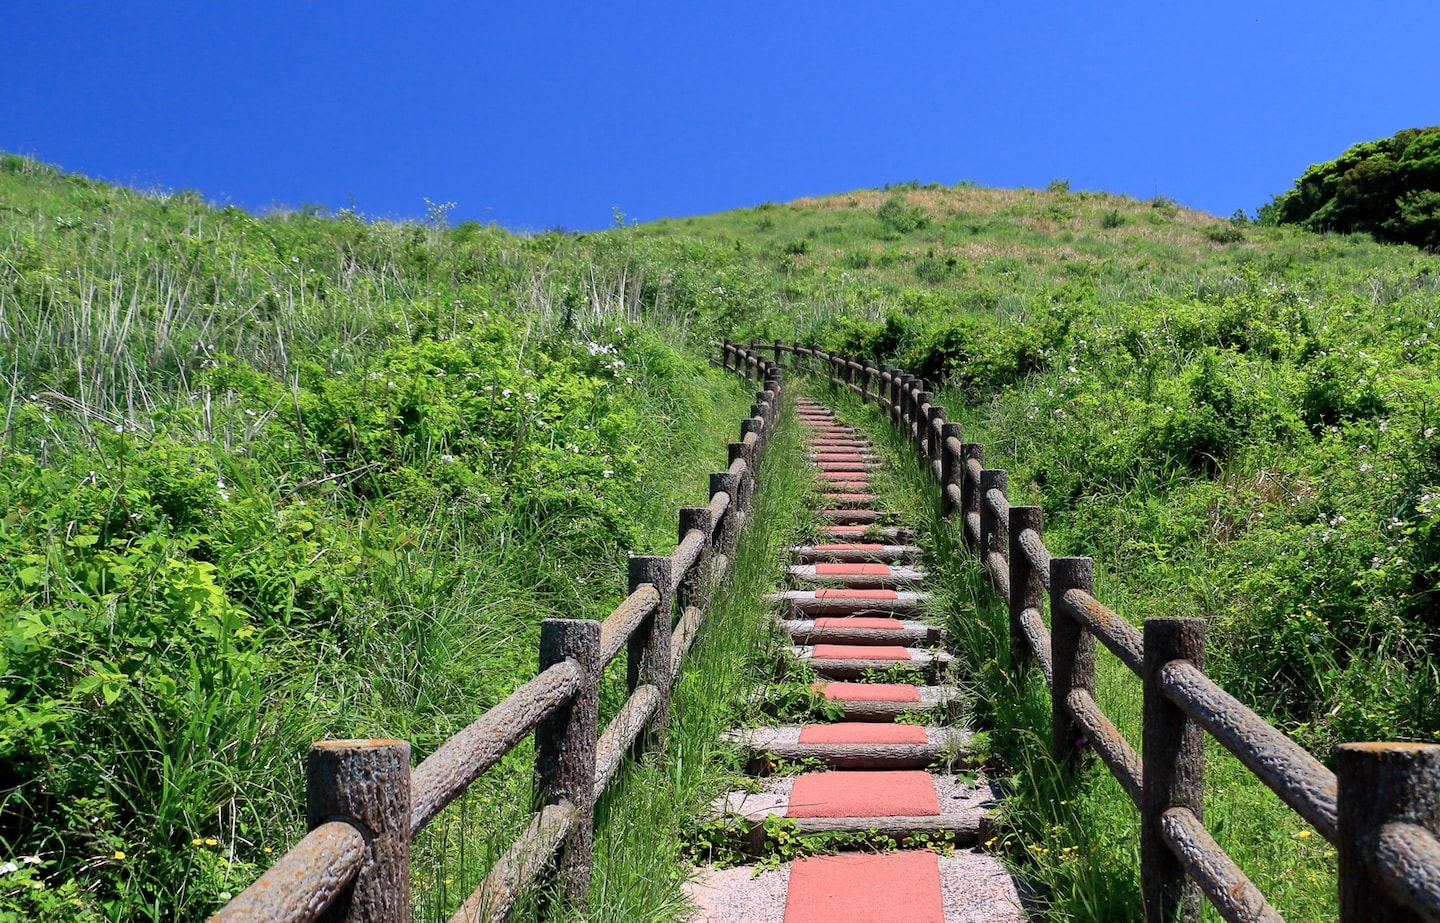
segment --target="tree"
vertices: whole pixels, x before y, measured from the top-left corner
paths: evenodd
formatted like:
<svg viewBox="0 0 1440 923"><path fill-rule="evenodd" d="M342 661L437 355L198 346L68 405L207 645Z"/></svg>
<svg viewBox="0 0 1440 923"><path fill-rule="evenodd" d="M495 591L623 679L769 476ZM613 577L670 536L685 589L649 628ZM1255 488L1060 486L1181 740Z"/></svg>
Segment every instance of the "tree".
<svg viewBox="0 0 1440 923"><path fill-rule="evenodd" d="M1407 243L1429 248L1440 248L1440 126L1403 130L1390 137L1354 145L1334 160L1310 166L1289 190L1261 209L1261 219L1281 224L1295 224L1315 231L1366 232L1383 241Z"/></svg>

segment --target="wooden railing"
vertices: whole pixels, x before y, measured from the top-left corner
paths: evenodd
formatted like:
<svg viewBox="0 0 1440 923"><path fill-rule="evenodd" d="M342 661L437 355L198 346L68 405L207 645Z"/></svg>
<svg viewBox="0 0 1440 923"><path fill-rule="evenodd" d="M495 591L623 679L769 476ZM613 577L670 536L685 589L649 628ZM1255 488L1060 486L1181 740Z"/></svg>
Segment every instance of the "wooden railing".
<svg viewBox="0 0 1440 923"><path fill-rule="evenodd" d="M1440 920L1440 746L1404 743L1352 743L1337 747L1334 772L1207 677L1203 670L1205 624L1203 619L1149 618L1139 630L1095 598L1090 557L1053 557L1044 544L1041 508L1009 505L1006 471L985 468L983 445L967 442L923 381L898 369L812 348L771 344L776 364L786 352L828 375L830 382L879 403L918 451L926 468L938 479L945 515L958 517L965 546L980 559L992 585L1007 604L1014 680L1024 683L1027 663L1037 666L1052 694L1052 753L1057 763L1072 766L1094 752L1112 773L1140 812L1141 884L1147 921L1197 920L1202 893L1227 921L1281 921L1281 917L1211 836L1203 822L1204 733L1209 733L1337 849L1341 923ZM1095 646L1097 639L1140 679L1143 690L1141 745L1139 755L1103 711L1096 699Z"/></svg>
<svg viewBox="0 0 1440 923"><path fill-rule="evenodd" d="M629 560L629 594L604 621L551 619L542 621L538 673L411 769L409 743L396 740L332 740L315 743L308 754L306 803L309 833L212 919L220 923L332 920L360 923L408 923L410 916L409 844L420 830L531 732L535 734L536 815L451 918L455 921L503 921L520 896L538 885L552 884L555 898L566 910L582 914L590 885L594 806L632 748L664 746L673 682L702 622L713 585L725 575L752 505L756 471L779 413L783 377L775 364L743 348L726 350L724 365L762 384L748 418L741 422L741 440L730 445L728 470L710 475L710 505L679 511L679 544L669 556L635 556ZM600 733L599 694L601 671L624 650L629 696Z"/></svg>

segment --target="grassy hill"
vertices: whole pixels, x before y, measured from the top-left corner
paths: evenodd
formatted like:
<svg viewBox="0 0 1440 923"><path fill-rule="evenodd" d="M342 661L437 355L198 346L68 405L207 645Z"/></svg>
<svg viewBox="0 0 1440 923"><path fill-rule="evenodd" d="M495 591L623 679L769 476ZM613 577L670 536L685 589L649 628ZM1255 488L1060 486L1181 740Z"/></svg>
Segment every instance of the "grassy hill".
<svg viewBox="0 0 1440 923"><path fill-rule="evenodd" d="M1043 504L1062 549L1095 555L1132 594L1135 613L1205 614L1221 649L1215 665L1232 687L1324 752L1333 740L1440 735L1440 720L1427 703L1440 688L1436 583L1440 570L1436 509L1440 488L1440 349L1440 257L1411 248L1377 245L1363 235L1322 236L1205 215L1171 203L1073 191L1058 182L1046 191L900 186L658 223L633 230L660 303L741 337L799 339L887 361L941 384L949 414L988 447L988 464L1008 467L1021 499Z"/></svg>
<svg viewBox="0 0 1440 923"><path fill-rule="evenodd" d="M1127 616L1198 614L1211 620L1209 669L1223 684L1323 755L1339 739L1439 738L1440 551L1440 257L1409 248L1212 217L1168 202L1072 191L904 185L591 233L521 236L474 224L372 222L353 212L251 215L190 193L158 194L111 187L6 154L0 162L0 318L5 426L0 448L0 676L0 858L37 857L3 880L0 911L72 919L201 917L268 863L300 826L298 753L321 735L407 737L422 755L533 671L534 631L543 615L600 615L619 595L626 549L669 549L675 507L695 503L749 394L706 367L699 354L713 337L805 340L895 363L941 383L943 402L996 467L1008 467L1014 500L1044 505L1051 549L1098 558L1101 595ZM514 826L519 765L478 798L474 815ZM996 664L975 663L977 685Z"/></svg>

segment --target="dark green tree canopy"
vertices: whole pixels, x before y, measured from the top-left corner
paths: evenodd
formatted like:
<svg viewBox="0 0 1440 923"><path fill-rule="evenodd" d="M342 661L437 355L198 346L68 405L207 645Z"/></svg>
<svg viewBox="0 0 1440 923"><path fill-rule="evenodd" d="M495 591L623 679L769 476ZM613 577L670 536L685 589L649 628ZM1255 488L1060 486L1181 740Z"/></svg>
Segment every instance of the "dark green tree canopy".
<svg viewBox="0 0 1440 923"><path fill-rule="evenodd" d="M1381 241L1409 243L1428 248L1440 248L1440 126L1403 130L1390 137L1354 145L1334 160L1310 166L1290 190L1280 195L1261 210L1262 220L1299 225L1315 231L1368 232Z"/></svg>

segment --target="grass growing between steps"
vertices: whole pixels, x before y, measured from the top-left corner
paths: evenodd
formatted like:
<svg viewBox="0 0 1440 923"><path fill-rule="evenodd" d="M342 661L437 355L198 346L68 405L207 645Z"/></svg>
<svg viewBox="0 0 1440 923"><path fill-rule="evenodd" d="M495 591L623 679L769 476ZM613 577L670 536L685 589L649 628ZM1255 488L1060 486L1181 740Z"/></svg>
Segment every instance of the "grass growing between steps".
<svg viewBox="0 0 1440 923"><path fill-rule="evenodd" d="M873 405L865 408L851 393L825 390L826 398L845 421L873 434L877 450L900 462L888 469L887 499L927 533L927 588L936 594L935 612L944 613L958 672L978 726L991 732L992 769L1006 789L1003 827L987 847L1003 856L1030 891L1039 919L1104 922L1141 920L1138 813L1098 758L1091 758L1074 774L1062 771L1050 757L1050 700L1039 670L1018 671L1010 661L1007 608L985 581L977 560L963 549L958 523L941 519L937 483L918 465L914 451ZM1206 737L1206 824L1224 849L1287 920L1333 919L1337 911L1334 850L1225 750ZM1097 645L1097 700L1138 752L1142 692L1140 682L1101 645ZM1098 571L1096 595L1121 614L1134 610L1126 584ZM1054 554L1085 554L1059 534L1046 537ZM1216 922L1221 917L1206 903L1201 919Z"/></svg>
<svg viewBox="0 0 1440 923"><path fill-rule="evenodd" d="M588 923L683 920L690 909L679 888L689 872L682 852L686 833L706 811L711 801L726 791L740 770L740 754L720 736L740 720L749 691L765 681L772 668L770 614L763 597L784 579L782 548L795 542L810 515L811 473L805 458L800 433L787 406L762 462L751 521L742 535L730 573L714 594L711 610L677 682L673 702L673 721L667 750L630 767L616 780L598 808L595 866Z"/></svg>

